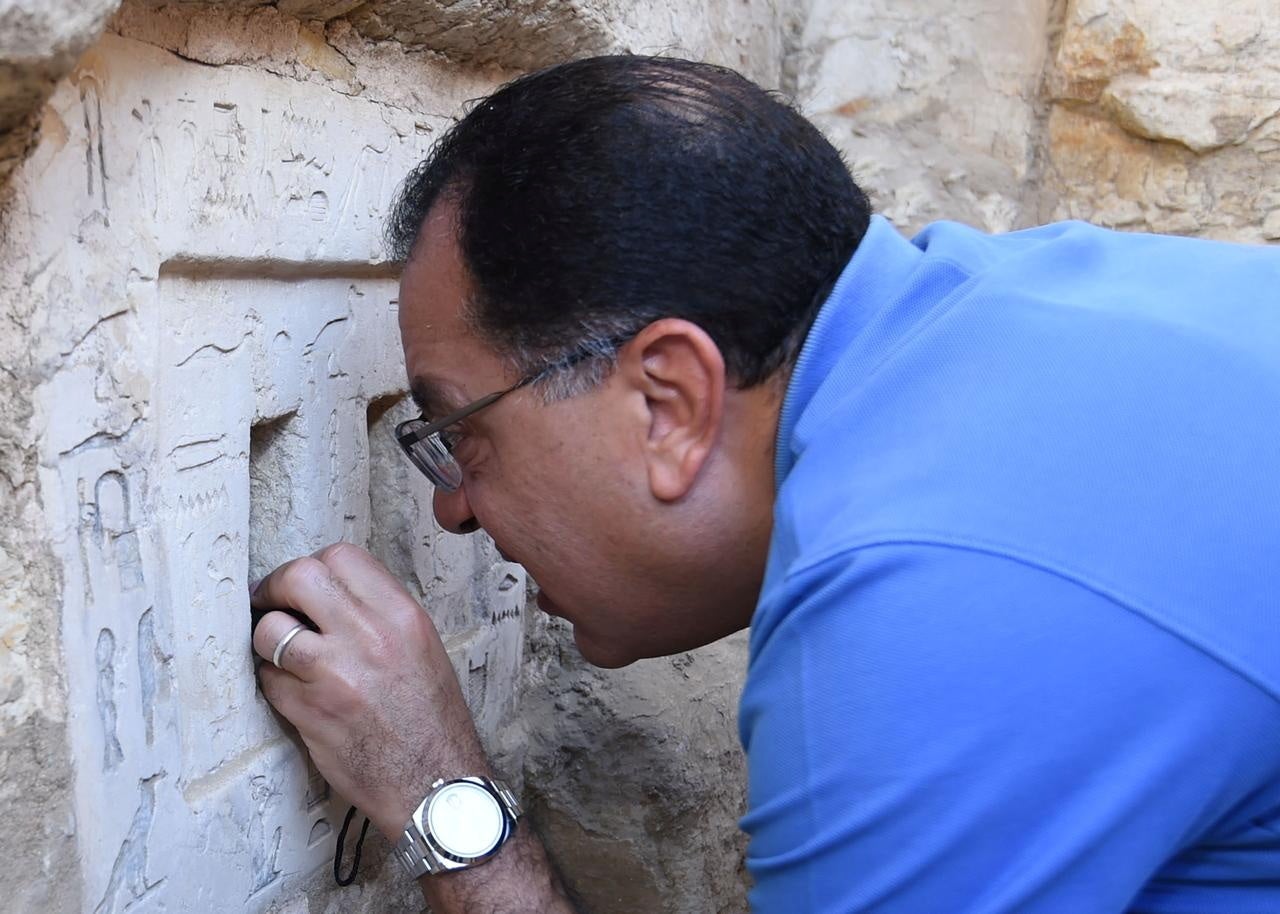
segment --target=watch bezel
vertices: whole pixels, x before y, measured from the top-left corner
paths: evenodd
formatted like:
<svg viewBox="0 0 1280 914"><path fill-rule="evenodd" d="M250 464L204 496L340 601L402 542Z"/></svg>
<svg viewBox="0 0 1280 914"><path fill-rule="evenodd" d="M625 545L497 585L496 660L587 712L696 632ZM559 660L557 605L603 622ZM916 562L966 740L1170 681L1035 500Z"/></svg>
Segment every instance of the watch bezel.
<svg viewBox="0 0 1280 914"><path fill-rule="evenodd" d="M481 777L464 777L437 781L428 795L415 811L412 818L426 845L446 869L460 869L483 863L495 856L512 834L514 827L513 817L497 790ZM496 806L502 825L498 836L490 849L478 855L463 855L448 851L427 826L430 808L448 786L463 783L479 787Z"/></svg>
<svg viewBox="0 0 1280 914"><path fill-rule="evenodd" d="M493 858L513 835L523 812L519 800L507 785L501 781L485 776L469 776L449 779L439 779L432 783L426 796L411 814L394 849L395 854L412 878L428 875L437 875L477 866ZM497 803L502 822L501 834L493 846L482 854L470 856L456 854L446 849L429 831L427 814L433 802L445 788L457 782L479 787Z"/></svg>

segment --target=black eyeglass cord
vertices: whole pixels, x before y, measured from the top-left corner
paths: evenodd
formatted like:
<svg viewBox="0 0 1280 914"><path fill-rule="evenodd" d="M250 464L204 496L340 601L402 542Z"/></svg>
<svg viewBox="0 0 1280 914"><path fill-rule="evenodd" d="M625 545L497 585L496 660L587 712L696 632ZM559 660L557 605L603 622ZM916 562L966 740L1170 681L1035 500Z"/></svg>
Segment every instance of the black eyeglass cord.
<svg viewBox="0 0 1280 914"><path fill-rule="evenodd" d="M354 849L352 865L349 874L344 878L341 874L341 864L344 853L344 846L348 830L357 811L356 806L350 806L337 838L334 861L333 874L337 884L344 887L350 885L356 878L361 858L362 846L370 825L370 819L366 816Z"/></svg>

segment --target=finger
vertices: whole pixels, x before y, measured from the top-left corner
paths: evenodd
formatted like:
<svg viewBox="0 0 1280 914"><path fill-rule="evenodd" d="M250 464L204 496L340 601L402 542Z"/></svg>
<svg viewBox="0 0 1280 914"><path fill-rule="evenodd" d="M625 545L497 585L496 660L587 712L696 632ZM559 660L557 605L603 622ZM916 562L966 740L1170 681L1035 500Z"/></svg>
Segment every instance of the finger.
<svg viewBox="0 0 1280 914"><path fill-rule="evenodd" d="M388 615L383 610L391 608L393 600L403 600L406 596L403 585L381 562L361 547L340 541L313 552L313 557L327 566L336 582L348 591L354 602L367 608L370 612L381 615Z"/></svg>
<svg viewBox="0 0 1280 914"><path fill-rule="evenodd" d="M325 638L318 633L304 628L289 636L300 623L286 612L272 611L264 615L253 635L253 646L256 653L266 661L271 662L280 643L288 635L289 640L281 652L278 667L303 681L312 681L325 653Z"/></svg>
<svg viewBox="0 0 1280 914"><path fill-rule="evenodd" d="M351 607L350 595L336 583L329 567L312 556L295 559L280 566L268 574L259 584L250 599L251 608L265 610L287 608L304 613L322 633L331 631L341 618L350 613Z"/></svg>
<svg viewBox="0 0 1280 914"><path fill-rule="evenodd" d="M260 686L264 696L273 707L296 727L304 715L304 703L301 691L306 687L302 681L288 672L276 668L267 663L258 672Z"/></svg>
<svg viewBox="0 0 1280 914"><path fill-rule="evenodd" d="M303 612L288 608L262 608L250 607L251 633L255 632L262 619L271 612L285 612L294 617L296 621L303 623L313 631L319 631L318 626Z"/></svg>
<svg viewBox="0 0 1280 914"><path fill-rule="evenodd" d="M259 681L261 692L275 711L295 727L314 758L317 746L341 746L348 740L350 731L348 725L316 706L313 693L317 687L303 682L287 672L265 664L259 670Z"/></svg>

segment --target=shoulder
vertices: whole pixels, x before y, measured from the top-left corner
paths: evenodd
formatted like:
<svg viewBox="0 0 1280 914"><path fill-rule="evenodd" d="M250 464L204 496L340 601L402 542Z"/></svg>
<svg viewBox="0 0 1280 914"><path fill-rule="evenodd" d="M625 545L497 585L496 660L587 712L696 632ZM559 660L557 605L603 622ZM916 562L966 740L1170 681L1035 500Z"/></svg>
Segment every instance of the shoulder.
<svg viewBox="0 0 1280 914"><path fill-rule="evenodd" d="M762 909L785 910L781 899L797 891L817 891L834 909L861 910L881 893L903 892L894 911L937 910L945 898L977 898L998 886L1012 898L1040 879L1056 895L1046 910L1118 910L1190 835L1229 833L1242 802L1280 775L1280 747L1274 742L1280 704L1200 649L1081 583L1008 556L938 544L903 542L856 547L793 568L768 597L786 609L769 632L753 633L751 664L739 719L749 762L749 857ZM1106 886L1115 898L1070 896L1082 886ZM904 868L921 873L909 890L899 884Z"/></svg>

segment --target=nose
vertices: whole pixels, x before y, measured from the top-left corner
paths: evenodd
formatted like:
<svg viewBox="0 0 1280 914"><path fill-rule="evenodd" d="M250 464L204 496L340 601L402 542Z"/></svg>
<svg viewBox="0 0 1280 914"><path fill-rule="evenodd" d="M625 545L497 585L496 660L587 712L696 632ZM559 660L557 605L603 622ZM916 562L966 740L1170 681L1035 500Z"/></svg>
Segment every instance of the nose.
<svg viewBox="0 0 1280 914"><path fill-rule="evenodd" d="M467 498L464 486L460 486L456 491L449 492L437 487L433 496L433 510L438 523L444 530L456 534L466 534L474 532L480 528Z"/></svg>

